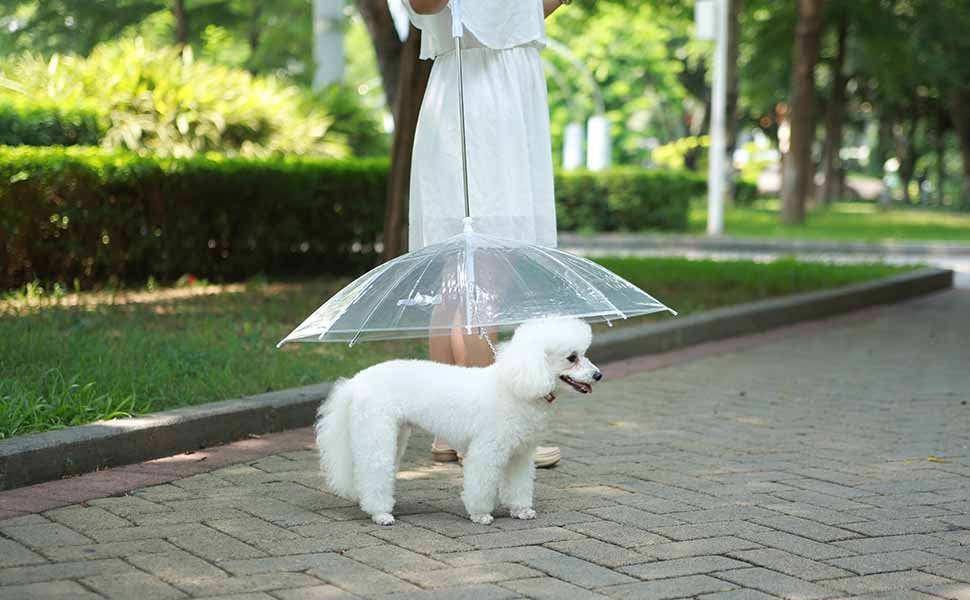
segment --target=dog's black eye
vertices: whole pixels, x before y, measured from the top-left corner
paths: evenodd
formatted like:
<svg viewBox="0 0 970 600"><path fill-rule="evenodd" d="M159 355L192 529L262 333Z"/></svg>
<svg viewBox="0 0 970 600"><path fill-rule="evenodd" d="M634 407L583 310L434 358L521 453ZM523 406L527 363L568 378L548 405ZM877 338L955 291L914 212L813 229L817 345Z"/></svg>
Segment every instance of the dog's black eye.
<svg viewBox="0 0 970 600"><path fill-rule="evenodd" d="M570 363L574 363L577 361L578 357L577 353L573 353L568 356L567 355L567 359Z"/></svg>

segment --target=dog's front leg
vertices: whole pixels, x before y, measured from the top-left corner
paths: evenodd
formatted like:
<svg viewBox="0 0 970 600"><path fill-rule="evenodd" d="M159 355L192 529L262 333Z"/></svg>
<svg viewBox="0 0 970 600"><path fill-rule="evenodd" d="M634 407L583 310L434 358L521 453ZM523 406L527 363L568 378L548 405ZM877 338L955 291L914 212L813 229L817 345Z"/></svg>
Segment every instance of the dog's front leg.
<svg viewBox="0 0 970 600"><path fill-rule="evenodd" d="M513 518L522 519L533 519L537 516L533 508L533 503L535 468L534 459L535 447L528 447L513 454L505 469L504 479L500 491L500 499L502 504L509 508L510 514Z"/></svg>
<svg viewBox="0 0 970 600"><path fill-rule="evenodd" d="M471 520L477 523L485 525L491 524L494 520L491 513L494 509L499 485L503 474L501 457L497 457L489 450L477 450L472 446L463 460L464 484L462 499Z"/></svg>

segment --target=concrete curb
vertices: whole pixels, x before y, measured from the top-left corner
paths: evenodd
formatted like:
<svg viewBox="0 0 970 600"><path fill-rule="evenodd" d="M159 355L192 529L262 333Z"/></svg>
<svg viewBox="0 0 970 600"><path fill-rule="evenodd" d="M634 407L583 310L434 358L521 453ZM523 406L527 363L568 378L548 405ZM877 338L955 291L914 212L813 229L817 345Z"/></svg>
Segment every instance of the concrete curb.
<svg viewBox="0 0 970 600"><path fill-rule="evenodd" d="M116 466L134 463L242 439L248 436L306 426L313 421L317 408L330 391L331 383L309 386L149 414L141 417L98 422L59 430L17 437L0 442L0 491Z"/></svg>
<svg viewBox="0 0 970 600"><path fill-rule="evenodd" d="M331 383L309 386L157 413L137 418L107 421L0 441L0 491L120 465L135 463L241 439L251 435L307 426L313 422L316 409L329 393ZM590 353L596 361L603 363L769 329L805 320L816 319L880 304L895 302L953 286L953 271L939 269L923 269L914 272L827 291L801 294L710 311L674 320L615 329L597 335Z"/></svg>
<svg viewBox="0 0 970 600"><path fill-rule="evenodd" d="M671 234L606 233L587 235L560 231L558 241L559 248L601 252L648 250L685 250L754 253L805 254L841 254L874 256L939 257L970 257L970 244L955 242L912 242L904 241L858 242L841 242L810 240L789 240L727 237L707 237Z"/></svg>

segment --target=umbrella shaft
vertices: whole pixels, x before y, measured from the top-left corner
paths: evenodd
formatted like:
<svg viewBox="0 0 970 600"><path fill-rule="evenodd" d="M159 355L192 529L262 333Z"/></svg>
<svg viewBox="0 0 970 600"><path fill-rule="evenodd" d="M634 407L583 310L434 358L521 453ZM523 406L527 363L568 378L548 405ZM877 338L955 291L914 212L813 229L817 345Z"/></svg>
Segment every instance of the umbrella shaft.
<svg viewBox="0 0 970 600"><path fill-rule="evenodd" d="M465 216L470 218L470 208L466 143L463 80L462 59L460 37L455 37L455 48L457 59L458 85L459 112L460 122L459 132L460 140L462 164L463 185L465 209Z"/></svg>

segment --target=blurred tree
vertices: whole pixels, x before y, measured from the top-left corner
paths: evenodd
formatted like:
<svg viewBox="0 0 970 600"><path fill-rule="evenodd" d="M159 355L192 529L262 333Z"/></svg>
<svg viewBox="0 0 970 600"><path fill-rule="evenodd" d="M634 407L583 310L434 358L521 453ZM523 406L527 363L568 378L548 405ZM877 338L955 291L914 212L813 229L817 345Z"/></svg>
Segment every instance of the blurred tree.
<svg viewBox="0 0 970 600"><path fill-rule="evenodd" d="M813 185L814 165L811 153L815 130L815 68L819 52L820 37L822 32L824 0L798 0L799 11L792 57L792 69L791 90L789 96L789 111L791 126L790 156L783 165L782 192L782 221L787 224L799 224L804 221L806 200Z"/></svg>

